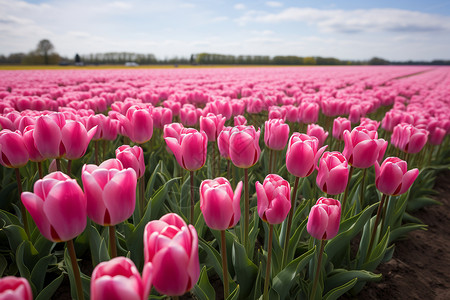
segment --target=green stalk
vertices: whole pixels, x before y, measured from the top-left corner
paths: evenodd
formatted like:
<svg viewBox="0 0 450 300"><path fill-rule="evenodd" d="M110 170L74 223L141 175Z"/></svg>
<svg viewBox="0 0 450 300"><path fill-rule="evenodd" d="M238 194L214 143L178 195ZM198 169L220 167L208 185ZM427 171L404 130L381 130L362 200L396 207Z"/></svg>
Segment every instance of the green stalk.
<svg viewBox="0 0 450 300"><path fill-rule="evenodd" d="M346 207L346 201L348 197L349 187L354 170L354 168L350 165L348 181L346 187L344 194L344 197L342 201L342 211L343 215L345 215Z"/></svg>
<svg viewBox="0 0 450 300"><path fill-rule="evenodd" d="M272 168L273 154L273 150L269 148L269 158L268 173L271 174L272 172Z"/></svg>
<svg viewBox="0 0 450 300"><path fill-rule="evenodd" d="M370 240L367 254L370 256L370 253L372 248L376 233L378 225L385 199L386 199L386 195L384 194L383 194L378 208L376 217Z"/></svg>
<svg viewBox="0 0 450 300"><path fill-rule="evenodd" d="M248 250L248 244L249 224L249 191L248 172L248 168L244 169L244 177L245 193L244 212L244 248Z"/></svg>
<svg viewBox="0 0 450 300"><path fill-rule="evenodd" d="M271 265L272 248L273 232L273 224L269 224L269 233L267 261L266 267L265 280L263 298L264 300L268 300L269 299L268 290L270 277Z"/></svg>
<svg viewBox="0 0 450 300"><path fill-rule="evenodd" d="M321 243L319 255L318 259L316 272L313 284L311 298L310 296L310 300L314 300L315 298L316 291L319 277L322 260L324 249L325 244L325 240L321 240Z"/></svg>
<svg viewBox="0 0 450 300"><path fill-rule="evenodd" d="M142 220L143 214L144 216L145 202L145 176L143 175L139 180L139 203L140 217Z"/></svg>
<svg viewBox="0 0 450 300"><path fill-rule="evenodd" d="M215 178L216 178L216 153L215 149L214 144L213 142L210 143L212 147L212 177Z"/></svg>
<svg viewBox="0 0 450 300"><path fill-rule="evenodd" d="M79 268L77 262L75 250L73 242L73 240L69 240L68 242L67 240L67 246L69 251L69 255L70 255L74 278L75 278L77 292L78 300L84 300L84 298L81 280Z"/></svg>
<svg viewBox="0 0 450 300"><path fill-rule="evenodd" d="M98 165L99 165L99 149L98 140L96 140L95 142L94 140L94 144L95 158L95 164Z"/></svg>
<svg viewBox="0 0 450 300"><path fill-rule="evenodd" d="M62 171L61 167L61 163L59 158L57 158L55 159L57 171Z"/></svg>
<svg viewBox="0 0 450 300"><path fill-rule="evenodd" d="M365 185L367 169L366 167L364 170L363 168L363 175L360 186L360 202L361 210L363 210L364 203L365 197L365 192L364 187L365 189Z"/></svg>
<svg viewBox="0 0 450 300"><path fill-rule="evenodd" d="M39 175L39 178L42 179L43 177L43 175L42 162L37 162L38 171Z"/></svg>
<svg viewBox="0 0 450 300"><path fill-rule="evenodd" d="M290 236L290 232L292 224L293 214L295 210L296 199L297 191L299 183L299 177L296 177L293 192L291 198L291 208L288 215L288 219L287 224L283 250L282 265L282 267L284 267L286 262L288 252L288 248Z"/></svg>
<svg viewBox="0 0 450 300"><path fill-rule="evenodd" d="M27 211L24 206L21 200L21 195L23 190L21 181L20 172L18 168L15 168L15 172L18 189L19 199L19 204L22 216L22 220L24 225L24 229L26 234L28 238L30 238L29 223L28 225Z"/></svg>
<svg viewBox="0 0 450 300"><path fill-rule="evenodd" d="M221 249L222 259L223 275L224 295L224 299L227 299L229 294L229 288L228 273L227 258L226 245L226 241L225 230L221 230Z"/></svg>
<svg viewBox="0 0 450 300"><path fill-rule="evenodd" d="M190 217L190 223L193 224L194 224L194 204L195 206L194 199L194 171L190 171L190 182L191 196L191 200Z"/></svg>
<svg viewBox="0 0 450 300"><path fill-rule="evenodd" d="M71 172L72 160L68 160L67 169L67 174L70 178L71 175Z"/></svg>

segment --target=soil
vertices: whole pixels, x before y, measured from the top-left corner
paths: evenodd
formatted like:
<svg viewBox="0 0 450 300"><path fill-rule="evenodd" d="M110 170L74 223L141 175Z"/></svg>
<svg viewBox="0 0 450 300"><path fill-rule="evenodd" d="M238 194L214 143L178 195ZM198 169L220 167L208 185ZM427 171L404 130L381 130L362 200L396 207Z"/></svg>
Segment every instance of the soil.
<svg viewBox="0 0 450 300"><path fill-rule="evenodd" d="M429 226L427 231L420 230L411 232L406 240L396 241L396 247L393 258L388 262L380 265L375 272L384 274L381 282L370 283L355 297L344 296L342 299L432 299L440 300L450 299L450 228L449 224L450 208L450 171L439 173L435 185L435 189L439 194L434 198L442 203L442 205L435 205L424 208L412 214Z"/></svg>

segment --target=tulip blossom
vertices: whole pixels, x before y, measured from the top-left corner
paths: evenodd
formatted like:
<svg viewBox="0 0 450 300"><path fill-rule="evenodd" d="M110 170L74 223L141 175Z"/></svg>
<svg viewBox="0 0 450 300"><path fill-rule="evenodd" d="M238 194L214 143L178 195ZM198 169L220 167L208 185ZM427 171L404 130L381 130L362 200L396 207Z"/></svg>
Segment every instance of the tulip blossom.
<svg viewBox="0 0 450 300"><path fill-rule="evenodd" d="M333 126L333 130L332 134L335 139L339 140L343 140L343 132L346 130L351 131L351 122L347 119L342 117L338 117L334 119Z"/></svg>
<svg viewBox="0 0 450 300"><path fill-rule="evenodd" d="M327 146L325 146L319 149L318 148L319 141L316 137L312 137L308 135L296 132L292 134L292 135L288 143L288 148L286 154L286 165L288 172L297 177L306 177L310 175L314 170L317 162Z"/></svg>
<svg viewBox="0 0 450 300"><path fill-rule="evenodd" d="M55 242L67 241L74 238L83 232L86 226L87 212L87 205L85 195L75 179L72 179L68 176L60 172L54 172L35 182L34 187L34 193L28 192L23 192L21 196L22 201L25 207L29 212L43 236L49 240Z"/></svg>
<svg viewBox="0 0 450 300"><path fill-rule="evenodd" d="M341 215L341 205L339 201L331 198L327 198L321 197L311 209L308 219L307 226L307 230L310 235L319 240L329 240L335 237L339 231L339 227Z"/></svg>
<svg viewBox="0 0 450 300"><path fill-rule="evenodd" d="M82 167L82 179L87 201L87 215L96 223L105 226L115 225L122 222L130 217L133 213L135 208L136 190L136 184L137 182L136 173L133 168L124 169L122 163L116 159L109 159L98 166L90 164Z"/></svg>
<svg viewBox="0 0 450 300"><path fill-rule="evenodd" d="M239 182L234 192L234 193L228 180L222 177L220 177L213 180L205 180L201 183L200 190L200 208L203 214L207 226L216 230L224 230L235 226L239 220L241 215L240 206L240 199L242 187L242 182Z"/></svg>
<svg viewBox="0 0 450 300"><path fill-rule="evenodd" d="M348 181L349 172L347 160L345 158L340 152L335 151L333 152L325 152L320 160L319 164L318 173L316 179L317 186L325 193L332 195L336 195L344 192Z"/></svg>
<svg viewBox="0 0 450 300"><path fill-rule="evenodd" d="M28 151L29 157L30 160L34 162L41 162L45 160L46 158L42 156L35 146L34 135L33 136L34 130L34 125L29 125L24 129L23 134L23 140Z"/></svg>
<svg viewBox="0 0 450 300"><path fill-rule="evenodd" d="M240 125L232 128L230 132L229 147L229 153L231 160L236 167L243 168L248 168L254 165L259 159L261 152L259 145L260 130L259 127L257 132L253 126L244 126Z"/></svg>
<svg viewBox="0 0 450 300"><path fill-rule="evenodd" d="M61 118L56 118L60 122L56 122L54 117L53 119L50 115L48 116L42 116L37 119L34 130L33 135L35 143L37 149L43 157L47 158L58 158L64 153L60 153L61 147L62 136L61 129L63 125L59 126L61 122Z"/></svg>
<svg viewBox="0 0 450 300"><path fill-rule="evenodd" d="M141 178L144 174L145 170L145 164L143 152L142 148L138 146L131 147L128 145L123 145L116 149L115 153L117 158L122 164L124 168L132 168L136 172L137 178Z"/></svg>
<svg viewBox="0 0 450 300"><path fill-rule="evenodd" d="M375 183L378 190L384 194L396 196L405 193L411 186L419 174L419 170L417 168L407 171L407 162L400 159L396 157L387 157L381 165L381 167L377 162L375 165L375 172L376 176Z"/></svg>
<svg viewBox="0 0 450 300"><path fill-rule="evenodd" d="M90 294L91 300L145 300L147 299L151 288L152 266L151 264L145 264L142 278L134 263L129 258L121 257L117 257L108 261L102 262L95 267L90 282L91 287Z"/></svg>
<svg viewBox="0 0 450 300"><path fill-rule="evenodd" d="M167 124L173 123L172 122L173 115L171 109L159 106L153 109L152 114L154 126L161 129Z"/></svg>
<svg viewBox="0 0 450 300"><path fill-rule="evenodd" d="M391 138L391 144L402 151L409 153L418 153L424 147L427 142L429 132L426 130L417 128L410 124L405 123L401 123L394 127L393 132Z"/></svg>
<svg viewBox="0 0 450 300"><path fill-rule="evenodd" d="M5 276L7 277L0 278L0 300L32 300L33 296L31 288L29 282L25 278L19 277L9 276Z"/></svg>
<svg viewBox="0 0 450 300"><path fill-rule="evenodd" d="M7 129L3 129L5 130L0 131L0 164L6 167L11 168L18 168L26 165L29 159L29 154L25 143L22 134L18 131L13 132Z"/></svg>
<svg viewBox="0 0 450 300"><path fill-rule="evenodd" d="M380 124L380 122L373 120L369 118L361 118L360 122L360 126L362 126L369 130L370 131L377 131ZM349 131L352 129L348 129Z"/></svg>
<svg viewBox="0 0 450 300"><path fill-rule="evenodd" d="M256 189L258 204L258 214L261 219L271 224L279 224L284 221L291 207L290 194L290 184L280 176L275 174L269 174L264 180L263 184L256 182Z"/></svg>
<svg viewBox="0 0 450 300"><path fill-rule="evenodd" d="M216 115L211 113L208 113L206 117L201 116L200 119L200 129L205 132L208 138L208 141L213 142L211 141L216 141L217 137L222 130L223 129L226 119L224 116L223 118L221 114Z"/></svg>
<svg viewBox="0 0 450 300"><path fill-rule="evenodd" d="M88 132L83 124L77 121L67 121L63 128L61 130L61 140L64 147L64 157L70 160L81 158L85 153L87 149L89 143L92 138L97 130L97 126L94 127Z"/></svg>
<svg viewBox="0 0 450 300"><path fill-rule="evenodd" d="M245 117L242 115L238 115L234 117L234 126L242 125L246 126L247 125L247 121Z"/></svg>
<svg viewBox="0 0 450 300"><path fill-rule="evenodd" d="M139 144L142 144L149 141L153 134L153 119L151 115L151 108L141 108L136 105L129 107L125 116L118 114L119 120L123 129L123 133L132 141Z"/></svg>
<svg viewBox="0 0 450 300"><path fill-rule="evenodd" d="M180 166L189 171L194 171L200 169L206 163L207 145L208 138L204 131L199 132L195 129L191 128L183 128L180 130L180 134L178 138L174 137L165 137L166 144L174 154Z"/></svg>
<svg viewBox="0 0 450 300"><path fill-rule="evenodd" d="M265 122L264 141L266 145L269 149L276 150L282 150L284 149L289 138L289 125L285 123L282 119L271 119Z"/></svg>
<svg viewBox="0 0 450 300"><path fill-rule="evenodd" d="M318 121L319 111L320 108L318 104L313 102L303 102L300 104L299 111L299 122L301 122L305 124L309 124L314 123Z"/></svg>
<svg viewBox="0 0 450 300"><path fill-rule="evenodd" d="M220 155L224 158L228 160L230 160L230 154L229 149L230 151L229 143L230 137L230 133L233 127L224 127L222 131L220 132L218 137L217 139L217 143Z"/></svg>
<svg viewBox="0 0 450 300"><path fill-rule="evenodd" d="M363 127L359 126L354 128L351 132L347 131L344 131L344 137L345 145L343 153L349 164L357 168L367 168L371 166L384 155L388 143L382 139L377 139L377 131L370 131Z"/></svg>
<svg viewBox="0 0 450 300"><path fill-rule="evenodd" d="M198 237L194 226L186 224L181 217L173 213L165 215L158 220L151 221L146 226L144 230L144 257L146 263L151 263L153 268L152 273L152 284L159 293L170 296L181 295L188 291L197 283L200 273L200 269L198 251Z"/></svg>
<svg viewBox="0 0 450 300"><path fill-rule="evenodd" d="M307 135L311 136L315 136L318 140L319 142L318 147L324 146L323 145L325 141L328 136L328 132L323 129L324 128L319 125L315 124L309 124L307 127Z"/></svg>

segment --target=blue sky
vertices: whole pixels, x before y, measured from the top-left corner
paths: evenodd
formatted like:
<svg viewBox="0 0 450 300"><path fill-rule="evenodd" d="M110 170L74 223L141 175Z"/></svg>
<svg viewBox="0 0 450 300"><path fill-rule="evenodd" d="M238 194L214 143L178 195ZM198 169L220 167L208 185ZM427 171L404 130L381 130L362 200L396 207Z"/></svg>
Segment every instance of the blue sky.
<svg viewBox="0 0 450 300"><path fill-rule="evenodd" d="M330 56L342 59L364 60L376 56L392 60L417 60L450 59L450 1L343 1L255 1L165 0L161 1L147 0L114 1L100 0L67 1L63 0L30 1L0 0L0 55L15 52L27 52L35 48L39 40L46 38L53 43L58 53L71 57L76 53L84 54L113 51L123 51L154 54L159 58L179 56L188 57L193 53L206 52L239 55L267 55Z"/></svg>

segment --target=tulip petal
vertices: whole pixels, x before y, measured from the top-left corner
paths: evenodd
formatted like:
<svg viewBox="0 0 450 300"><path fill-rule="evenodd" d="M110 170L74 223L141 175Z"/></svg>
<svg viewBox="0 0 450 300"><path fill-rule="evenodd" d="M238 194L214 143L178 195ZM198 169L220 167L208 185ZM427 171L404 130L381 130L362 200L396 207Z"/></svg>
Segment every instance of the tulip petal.
<svg viewBox="0 0 450 300"><path fill-rule="evenodd" d="M311 209L308 219L307 226L307 230L310 235L317 239L323 239L326 232L326 229L328 225L328 215L324 208L318 205L314 205Z"/></svg>
<svg viewBox="0 0 450 300"><path fill-rule="evenodd" d="M232 200L224 189L216 188L212 188L205 191L201 208L206 224L211 228L217 230L223 230L227 229L230 225L231 220L233 216L233 207Z"/></svg>
<svg viewBox="0 0 450 300"><path fill-rule="evenodd" d="M103 200L111 218L111 223L106 225L115 225L125 220L131 216L135 209L136 193L136 188L137 180L135 171L130 168L129 169L123 170L114 175L114 177L105 185L103 193Z"/></svg>
<svg viewBox="0 0 450 300"><path fill-rule="evenodd" d="M44 201L40 197L35 194L28 192L23 192L21 195L21 200L25 207L28 211L32 217L42 235L49 240L53 241L51 233L51 226L44 212Z"/></svg>
<svg viewBox="0 0 450 300"><path fill-rule="evenodd" d="M269 205L269 201L263 186L261 183L257 182L256 182L255 186L257 195L257 208L258 214L262 220L266 221L265 216L264 214L267 209Z"/></svg>
<svg viewBox="0 0 450 300"><path fill-rule="evenodd" d="M401 187L401 188L398 194L402 194L406 192L411 186L417 177L419 173L419 170L416 168L405 173L403 176Z"/></svg>
<svg viewBox="0 0 450 300"><path fill-rule="evenodd" d="M380 176L376 178L376 185L379 190L383 193L389 195L393 195L401 185L403 176L403 173L401 169L397 164L391 163L386 163L381 170Z"/></svg>

